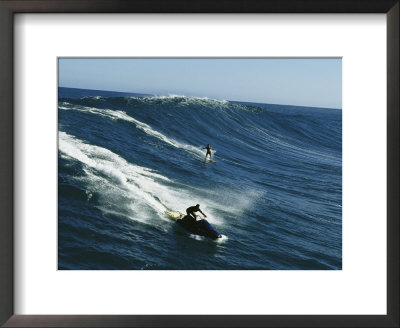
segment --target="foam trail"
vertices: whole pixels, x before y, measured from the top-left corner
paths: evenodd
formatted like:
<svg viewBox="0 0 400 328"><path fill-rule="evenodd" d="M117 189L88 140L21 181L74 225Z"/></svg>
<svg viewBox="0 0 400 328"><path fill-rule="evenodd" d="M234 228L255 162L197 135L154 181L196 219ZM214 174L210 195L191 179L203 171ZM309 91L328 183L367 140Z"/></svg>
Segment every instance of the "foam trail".
<svg viewBox="0 0 400 328"><path fill-rule="evenodd" d="M73 110L95 114L107 118L115 120L122 120L130 122L136 125L136 127L151 136L157 138L162 141L168 144L177 148L184 149L199 156L203 157L204 155L202 150L194 146L181 143L171 138L169 138L161 133L155 130L149 125L140 121L135 119L127 114L123 111L106 109L102 109L91 107L82 106L78 107L71 107L59 106L59 109L66 110Z"/></svg>
<svg viewBox="0 0 400 328"><path fill-rule="evenodd" d="M156 200L151 192L152 184L156 184L155 179L160 180L169 181L169 179L149 169L130 164L116 154L106 149L97 146L86 144L64 132L59 132L59 150L66 155L79 161L98 173L95 180L99 181L99 177L104 179L103 183L116 185L121 189L124 189L142 200L157 212L162 212L168 208L160 202ZM91 174L86 169L87 175Z"/></svg>
<svg viewBox="0 0 400 328"><path fill-rule="evenodd" d="M224 218L214 219L213 210L221 206L211 201L208 196L200 197L201 191L197 190L190 191L187 187L172 180L150 169L138 166L128 162L118 155L104 148L86 143L60 130L59 135L59 150L62 156L74 159L84 164L85 177L75 177L84 180L84 184L89 188L89 194L94 192L98 195L100 204L99 209L107 213L114 213L139 221L151 224L159 225L160 218L166 221L170 221L164 213L165 210L178 210L183 211L188 207L193 205L193 199L202 204L203 210L207 212L210 222L221 224ZM168 183L167 187L164 182Z"/></svg>

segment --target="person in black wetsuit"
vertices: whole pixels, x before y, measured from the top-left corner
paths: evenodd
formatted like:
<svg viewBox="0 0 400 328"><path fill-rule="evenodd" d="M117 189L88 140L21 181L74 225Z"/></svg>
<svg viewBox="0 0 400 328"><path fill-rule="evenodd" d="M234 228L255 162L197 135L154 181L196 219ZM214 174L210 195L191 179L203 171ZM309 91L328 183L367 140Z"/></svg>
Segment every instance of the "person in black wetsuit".
<svg viewBox="0 0 400 328"><path fill-rule="evenodd" d="M210 160L211 160L211 155L212 157L211 150L211 149L215 150L209 145L211 144L207 144L207 146L202 149L207 149L206 155L205 159L207 159L207 155L208 155L210 156Z"/></svg>
<svg viewBox="0 0 400 328"><path fill-rule="evenodd" d="M198 203L196 206L192 206L186 209L187 217L190 219L194 219L195 222L196 220L197 215L194 213L199 211L204 217L208 217L200 210L200 206Z"/></svg>

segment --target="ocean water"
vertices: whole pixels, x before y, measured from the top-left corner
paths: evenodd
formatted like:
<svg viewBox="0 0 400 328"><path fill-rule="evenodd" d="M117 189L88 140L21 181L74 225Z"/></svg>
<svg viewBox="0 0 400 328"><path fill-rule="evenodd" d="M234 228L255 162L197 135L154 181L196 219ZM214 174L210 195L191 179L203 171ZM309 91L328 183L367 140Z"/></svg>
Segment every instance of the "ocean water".
<svg viewBox="0 0 400 328"><path fill-rule="evenodd" d="M239 102L177 96L167 97L65 88L59 88L58 115L58 269L88 270L340 270L342 265L342 110ZM198 203L213 227L224 236L215 240L189 233L165 215L164 210L182 211ZM209 143L214 149L213 162L205 161L205 146Z"/></svg>

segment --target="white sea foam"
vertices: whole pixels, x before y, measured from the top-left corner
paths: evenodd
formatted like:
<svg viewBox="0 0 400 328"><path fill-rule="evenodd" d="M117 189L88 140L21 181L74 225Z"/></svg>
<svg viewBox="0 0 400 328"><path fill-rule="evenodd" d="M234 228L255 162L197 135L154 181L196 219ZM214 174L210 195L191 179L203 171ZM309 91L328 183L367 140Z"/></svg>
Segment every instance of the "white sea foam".
<svg viewBox="0 0 400 328"><path fill-rule="evenodd" d="M225 242L229 239L228 238L227 236L222 234L220 238L216 239L216 242L220 244L226 243Z"/></svg>
<svg viewBox="0 0 400 328"><path fill-rule="evenodd" d="M204 155L203 151L199 148L191 145L185 144L168 137L157 131L147 124L135 119L127 114L126 112L118 110L102 109L93 107L81 106L77 106L70 108L63 106L59 106L60 109L67 110L73 110L90 113L98 115L114 120L122 120L130 122L134 124L139 129L151 136L157 138L162 141L170 145L180 149L183 149L191 153L197 157L203 157Z"/></svg>
<svg viewBox="0 0 400 328"><path fill-rule="evenodd" d="M203 96L205 97L193 96L189 96L174 94L170 94L166 96L161 95L157 95L153 97L144 97L138 98L140 97L133 97L131 98L140 100L145 99L151 100L164 99L181 99L185 101L193 101L191 102L202 101L214 102L218 103L225 104L229 103L229 101L210 98Z"/></svg>
<svg viewBox="0 0 400 328"><path fill-rule="evenodd" d="M90 195L97 194L99 201L98 208L105 213L110 213L126 217L149 224L166 227L161 221L171 221L164 213L165 210L178 210L184 212L187 207L200 203L204 212L208 215L209 221L213 224L222 224L223 218L214 214L219 205L206 197L199 196L206 193L175 182L159 173L153 170L130 163L118 155L104 148L86 143L62 131L59 134L59 149L62 155L81 162L84 166L85 176L74 178L82 181Z"/></svg>
<svg viewBox="0 0 400 328"><path fill-rule="evenodd" d="M76 159L86 165L86 173L98 182L107 187L116 187L132 194L136 196L147 204L157 212L163 212L168 208L162 202L154 198L153 193L156 190L162 189L162 185L156 182L158 180L170 181L167 177L161 175L149 169L130 164L118 155L104 148L87 144L63 132L59 132L59 147L60 151L72 158Z"/></svg>
<svg viewBox="0 0 400 328"><path fill-rule="evenodd" d="M223 244L227 242L228 238L226 235L222 235L220 236L222 237L218 238L212 240L219 244ZM190 237L198 241L204 241L209 239L206 237L193 234L189 234ZM218 256L217 252L214 256Z"/></svg>
<svg viewBox="0 0 400 328"><path fill-rule="evenodd" d="M201 236L194 234L189 234L190 238L192 238L198 241L202 241L206 240L206 237Z"/></svg>

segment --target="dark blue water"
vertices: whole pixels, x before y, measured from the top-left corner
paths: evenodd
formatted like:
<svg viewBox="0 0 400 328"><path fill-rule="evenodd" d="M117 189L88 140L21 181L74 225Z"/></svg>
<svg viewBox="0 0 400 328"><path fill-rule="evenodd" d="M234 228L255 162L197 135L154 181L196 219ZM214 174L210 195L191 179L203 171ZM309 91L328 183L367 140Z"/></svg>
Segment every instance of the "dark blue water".
<svg viewBox="0 0 400 328"><path fill-rule="evenodd" d="M58 122L59 126L59 186L58 257L59 269L252 269L309 270L342 269L342 110L262 104L255 104L182 97L158 97L89 90L59 88ZM164 210L180 211L199 203L208 220L224 237L216 241L191 234L166 216ZM214 162L205 161L205 150L200 149L209 143L216 149L213 155Z"/></svg>

